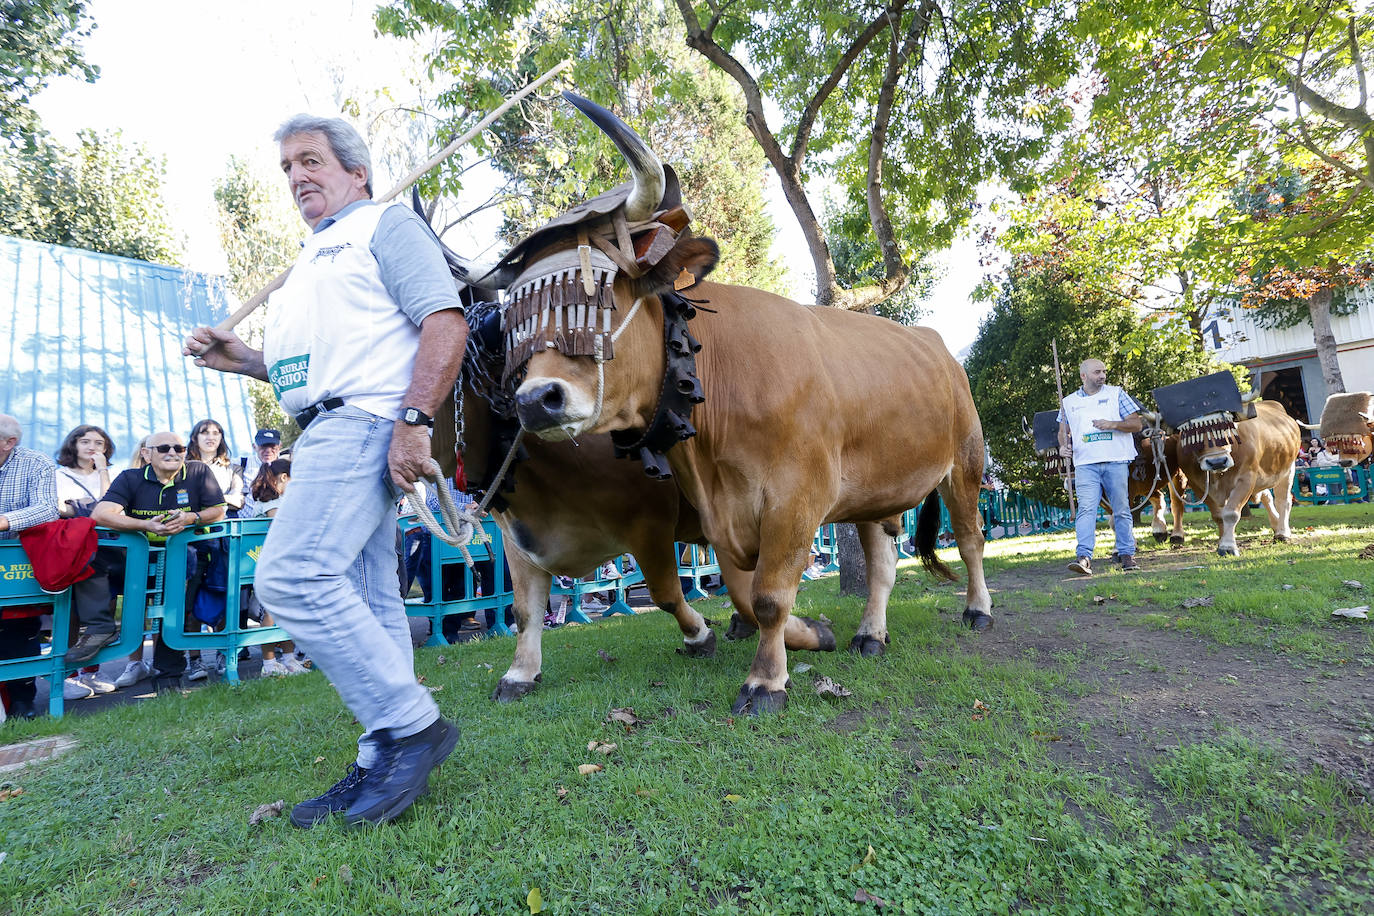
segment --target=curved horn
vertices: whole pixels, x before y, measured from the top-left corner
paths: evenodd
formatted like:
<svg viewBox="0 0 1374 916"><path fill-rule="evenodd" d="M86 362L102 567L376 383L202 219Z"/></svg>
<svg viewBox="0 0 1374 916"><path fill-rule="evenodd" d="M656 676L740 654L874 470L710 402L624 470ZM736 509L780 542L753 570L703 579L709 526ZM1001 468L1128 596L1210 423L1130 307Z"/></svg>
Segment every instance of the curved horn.
<svg viewBox="0 0 1374 916"><path fill-rule="evenodd" d="M625 158L631 169L634 185L624 206L626 221L633 222L643 220L653 213L662 199L666 185L663 167L659 159L630 127L610 111L580 96L565 90L561 94L610 138Z"/></svg>
<svg viewBox="0 0 1374 916"><path fill-rule="evenodd" d="M1300 421L1296 421L1300 427L1305 429L1319 431L1320 429L1320 424L1311 424Z"/></svg>

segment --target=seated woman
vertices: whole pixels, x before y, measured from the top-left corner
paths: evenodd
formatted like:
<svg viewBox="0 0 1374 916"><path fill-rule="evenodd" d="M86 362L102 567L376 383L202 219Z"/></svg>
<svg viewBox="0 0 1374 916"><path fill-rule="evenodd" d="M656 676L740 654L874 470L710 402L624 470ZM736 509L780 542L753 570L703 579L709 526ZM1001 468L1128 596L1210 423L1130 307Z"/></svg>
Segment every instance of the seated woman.
<svg viewBox="0 0 1374 916"><path fill-rule="evenodd" d="M285 489L290 480L291 461L287 459L278 459L262 465L250 488L249 493L259 516L272 518L276 515ZM305 673L309 670L295 657L295 647L293 642L262 644L263 664L261 670L261 677L287 676ZM250 595L247 605L250 615L258 619L265 625L273 625L271 614L261 604L254 595Z"/></svg>
<svg viewBox="0 0 1374 916"><path fill-rule="evenodd" d="M56 489L59 515L64 518L87 516L108 489L111 482L109 463L116 451L110 436L101 427L83 423L69 432L56 454ZM123 567L119 552L107 549L98 551L93 561L94 575L73 587L73 598L78 618L90 633L108 634L113 638L115 632L114 613L116 591L111 585L109 576ZM115 691L116 684L100 675L99 665L86 665L76 674L65 679L63 687L64 699L80 699ZM77 634L74 626L69 636L74 644Z"/></svg>

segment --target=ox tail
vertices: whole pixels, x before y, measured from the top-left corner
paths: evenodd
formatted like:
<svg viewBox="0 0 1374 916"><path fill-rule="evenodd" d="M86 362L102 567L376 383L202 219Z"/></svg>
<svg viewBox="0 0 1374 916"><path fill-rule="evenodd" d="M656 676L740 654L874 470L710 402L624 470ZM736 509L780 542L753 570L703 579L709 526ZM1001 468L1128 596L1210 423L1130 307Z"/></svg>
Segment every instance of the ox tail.
<svg viewBox="0 0 1374 916"><path fill-rule="evenodd" d="M932 575L950 581L956 581L958 577L935 553L939 526L941 504L938 492L933 490L926 498L919 513L914 540L917 552L926 571Z"/></svg>

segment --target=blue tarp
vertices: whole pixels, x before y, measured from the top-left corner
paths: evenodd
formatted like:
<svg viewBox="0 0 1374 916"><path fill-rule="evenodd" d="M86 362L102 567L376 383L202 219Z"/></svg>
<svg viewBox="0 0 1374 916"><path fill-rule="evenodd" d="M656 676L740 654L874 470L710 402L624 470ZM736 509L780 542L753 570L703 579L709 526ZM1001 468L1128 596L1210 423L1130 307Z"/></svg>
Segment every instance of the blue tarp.
<svg viewBox="0 0 1374 916"><path fill-rule="evenodd" d="M243 377L200 369L180 354L181 345L192 326L217 324L229 314L224 278L125 258L0 236L0 412L17 416L24 430L22 444L52 455L71 428L89 422L107 430L117 446L115 465L126 466L136 443L149 433L170 428L186 437L197 420L211 417L222 425L234 456L250 452L253 424L247 381Z"/></svg>

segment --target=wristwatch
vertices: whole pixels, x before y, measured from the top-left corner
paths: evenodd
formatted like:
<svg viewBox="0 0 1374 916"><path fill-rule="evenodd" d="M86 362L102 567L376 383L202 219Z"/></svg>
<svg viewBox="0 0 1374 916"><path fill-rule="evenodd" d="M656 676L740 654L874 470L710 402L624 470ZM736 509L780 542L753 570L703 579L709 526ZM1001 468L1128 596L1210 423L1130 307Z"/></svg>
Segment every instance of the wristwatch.
<svg viewBox="0 0 1374 916"><path fill-rule="evenodd" d="M434 418L413 407L402 407L401 419L405 424L413 426L421 426L434 427Z"/></svg>

